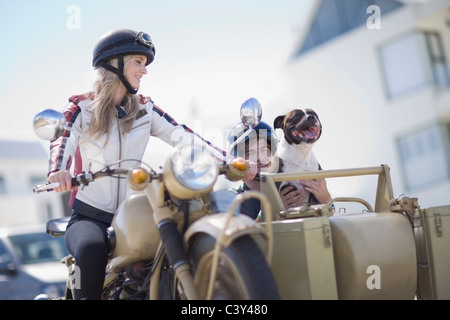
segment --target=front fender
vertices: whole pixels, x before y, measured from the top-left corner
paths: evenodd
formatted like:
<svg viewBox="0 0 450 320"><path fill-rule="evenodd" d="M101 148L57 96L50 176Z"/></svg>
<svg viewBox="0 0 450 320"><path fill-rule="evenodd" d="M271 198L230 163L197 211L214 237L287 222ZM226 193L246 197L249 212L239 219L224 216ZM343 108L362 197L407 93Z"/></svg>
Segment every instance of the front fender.
<svg viewBox="0 0 450 320"><path fill-rule="evenodd" d="M196 221L189 227L184 236L187 244L196 235L200 233L205 233L213 237L218 241L223 233L223 239L220 239L224 246L228 246L236 239L244 235L255 235L260 234L264 237L266 237L265 229L259 224L248 216L241 214L232 216L227 227L226 232L222 232L225 225L226 225L229 213L216 213L202 218Z"/></svg>

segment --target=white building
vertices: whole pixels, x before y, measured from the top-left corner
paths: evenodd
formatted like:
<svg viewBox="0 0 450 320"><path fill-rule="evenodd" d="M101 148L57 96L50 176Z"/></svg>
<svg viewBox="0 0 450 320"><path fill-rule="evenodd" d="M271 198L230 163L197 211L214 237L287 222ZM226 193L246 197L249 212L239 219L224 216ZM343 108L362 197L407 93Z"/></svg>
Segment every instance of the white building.
<svg viewBox="0 0 450 320"><path fill-rule="evenodd" d="M412 197L418 197L421 207L450 204L450 74L449 70L450 52L450 0L410 1L376 0L368 1L342 0L317 0L312 7L309 19L301 27L302 32L293 52L287 68L289 76L287 92L292 92L270 107L280 109L280 105L288 111L294 108L310 107L318 112L324 127L323 134L316 147L316 155L324 169L333 169L377 166L383 164L390 165L395 195L405 194ZM375 194L368 186L377 182L364 180L356 182L351 182L346 187L333 181L327 182L333 196L359 196L372 201Z"/></svg>
<svg viewBox="0 0 450 320"><path fill-rule="evenodd" d="M37 194L33 193L33 187L46 181L46 176L48 164L48 154L43 145L39 142L6 140L0 140L0 227L23 224L30 224L46 222L50 219L65 216L64 208L61 194L51 193L52 192Z"/></svg>

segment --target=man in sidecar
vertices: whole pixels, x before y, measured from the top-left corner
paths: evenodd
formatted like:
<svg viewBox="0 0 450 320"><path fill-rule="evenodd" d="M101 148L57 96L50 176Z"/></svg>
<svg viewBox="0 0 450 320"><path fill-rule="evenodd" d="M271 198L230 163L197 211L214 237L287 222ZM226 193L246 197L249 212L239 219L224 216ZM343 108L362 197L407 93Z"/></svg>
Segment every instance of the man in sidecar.
<svg viewBox="0 0 450 320"><path fill-rule="evenodd" d="M273 164L274 158L279 141L274 129L262 120L245 139L234 147L232 151L234 156L242 157L249 162L250 172L246 177L241 185L231 190L238 194L250 190L260 191L260 179L259 172L269 172L269 167L278 166L278 164ZM312 193L316 198L319 203L326 203L331 200L331 196L328 191L325 179L320 179L313 181L304 181L306 190ZM285 208L290 208L300 206L302 201L301 191L294 189L293 185L288 187L280 191L280 196ZM253 198L247 200L242 204L240 212L256 220L261 210L261 202L257 199ZM229 145L234 142L249 129L241 121L231 129L227 137Z"/></svg>

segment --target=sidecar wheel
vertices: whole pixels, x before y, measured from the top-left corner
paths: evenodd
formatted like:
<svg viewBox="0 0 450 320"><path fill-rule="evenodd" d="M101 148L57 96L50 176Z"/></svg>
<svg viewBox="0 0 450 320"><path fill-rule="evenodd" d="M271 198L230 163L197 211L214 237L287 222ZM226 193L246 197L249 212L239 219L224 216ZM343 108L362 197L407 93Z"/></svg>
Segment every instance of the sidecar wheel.
<svg viewBox="0 0 450 320"><path fill-rule="evenodd" d="M219 259L219 263L212 299L215 300L271 300L280 299L277 286L274 277L262 251L252 237L247 235L237 239L229 246L222 249ZM200 299L206 299L208 288L215 244L216 242L214 238L206 234L202 234L197 237L190 247L190 256L193 268L194 278L195 284L199 293Z"/></svg>

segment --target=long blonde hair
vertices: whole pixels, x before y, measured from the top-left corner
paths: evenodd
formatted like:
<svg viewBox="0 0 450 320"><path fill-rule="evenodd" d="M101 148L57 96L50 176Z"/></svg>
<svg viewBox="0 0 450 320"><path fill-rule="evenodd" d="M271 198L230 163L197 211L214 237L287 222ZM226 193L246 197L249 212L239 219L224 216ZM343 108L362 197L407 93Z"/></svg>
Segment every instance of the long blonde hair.
<svg viewBox="0 0 450 320"><path fill-rule="evenodd" d="M93 99L93 104L91 109L92 115L91 121L87 130L87 134L93 138L98 138L106 134L107 138L105 144L106 145L109 139L109 133L111 125L117 118L117 111L113 100L114 94L123 84L119 78L115 73L109 71L102 67L98 67L98 75L93 85L93 90L90 94ZM128 133L131 129L134 121L139 110L139 97L135 94L130 94L127 90L122 105L127 115L120 120L120 129L122 134ZM133 57L131 54L124 57L124 71ZM110 64L117 68L119 59L115 58L109 61Z"/></svg>

